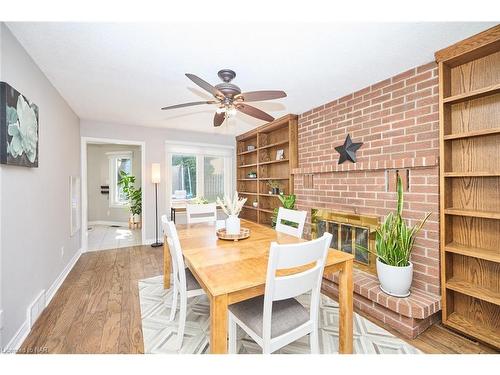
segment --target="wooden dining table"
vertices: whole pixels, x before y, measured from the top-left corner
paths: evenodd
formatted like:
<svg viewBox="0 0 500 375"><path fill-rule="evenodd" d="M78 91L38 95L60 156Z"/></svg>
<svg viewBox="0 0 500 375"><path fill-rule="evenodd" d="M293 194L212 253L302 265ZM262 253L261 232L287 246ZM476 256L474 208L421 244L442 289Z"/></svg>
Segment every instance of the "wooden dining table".
<svg viewBox="0 0 500 375"><path fill-rule="evenodd" d="M250 229L250 238L238 241L229 241L217 239L215 223L205 223L176 225L186 264L206 293L210 302L210 353L227 353L228 306L232 304L264 294L269 250L271 242L282 244L298 243L306 240L277 232L271 228L241 219L241 226ZM353 347L353 281L352 277L353 255L330 248L325 267L324 274L339 272L339 353L352 353ZM170 272L171 268L170 251L165 240L164 251L164 288L170 288Z"/></svg>

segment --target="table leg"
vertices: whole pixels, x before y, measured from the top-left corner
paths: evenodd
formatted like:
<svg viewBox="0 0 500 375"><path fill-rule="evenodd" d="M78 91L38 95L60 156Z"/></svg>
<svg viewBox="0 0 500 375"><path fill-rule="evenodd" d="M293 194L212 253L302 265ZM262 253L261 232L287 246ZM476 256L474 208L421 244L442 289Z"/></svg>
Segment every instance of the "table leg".
<svg viewBox="0 0 500 375"><path fill-rule="evenodd" d="M222 296L210 297L210 318L211 322L210 331L210 349L212 354L223 354L227 353L227 346L228 304L227 295L220 295Z"/></svg>
<svg viewBox="0 0 500 375"><path fill-rule="evenodd" d="M353 260L345 261L339 275L339 310L339 353L346 354L352 354L353 350Z"/></svg>
<svg viewBox="0 0 500 375"><path fill-rule="evenodd" d="M171 263L170 250L168 245L166 236L164 237L163 250L163 254L164 258L163 262L164 274L164 289L169 289L171 284L170 280L171 268Z"/></svg>

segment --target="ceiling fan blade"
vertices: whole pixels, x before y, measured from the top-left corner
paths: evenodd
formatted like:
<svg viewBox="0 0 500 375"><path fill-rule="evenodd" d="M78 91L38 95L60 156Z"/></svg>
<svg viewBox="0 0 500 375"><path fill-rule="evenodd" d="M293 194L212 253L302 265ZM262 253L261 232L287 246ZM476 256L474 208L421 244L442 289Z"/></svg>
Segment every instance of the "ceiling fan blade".
<svg viewBox="0 0 500 375"><path fill-rule="evenodd" d="M214 120L214 126L217 127L221 125L224 122L225 118L225 113L215 113Z"/></svg>
<svg viewBox="0 0 500 375"><path fill-rule="evenodd" d="M262 91L257 91L242 93L236 97L238 98L242 97L245 102L261 101L277 99L286 97L288 95L283 91L269 90L266 90Z"/></svg>
<svg viewBox="0 0 500 375"><path fill-rule="evenodd" d="M163 110L167 110L172 109L185 107L198 105L207 104L212 104L219 103L216 101L200 101L198 102L192 102L174 105L161 108Z"/></svg>
<svg viewBox="0 0 500 375"><path fill-rule="evenodd" d="M224 98L225 96L224 94L215 87L194 74L186 73L185 75L196 84L213 95L214 96L220 98Z"/></svg>
<svg viewBox="0 0 500 375"><path fill-rule="evenodd" d="M261 110L252 106L242 103L240 103L235 106L237 110L238 110L250 116L269 122L275 120L272 116Z"/></svg>

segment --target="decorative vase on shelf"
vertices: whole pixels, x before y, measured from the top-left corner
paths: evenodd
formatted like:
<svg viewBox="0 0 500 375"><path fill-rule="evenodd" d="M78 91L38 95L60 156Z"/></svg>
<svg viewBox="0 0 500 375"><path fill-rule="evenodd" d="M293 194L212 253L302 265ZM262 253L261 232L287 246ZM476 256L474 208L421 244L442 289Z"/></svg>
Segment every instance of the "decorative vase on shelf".
<svg viewBox="0 0 500 375"><path fill-rule="evenodd" d="M231 235L238 235L240 232L240 220L237 215L229 215L226 220L226 234Z"/></svg>

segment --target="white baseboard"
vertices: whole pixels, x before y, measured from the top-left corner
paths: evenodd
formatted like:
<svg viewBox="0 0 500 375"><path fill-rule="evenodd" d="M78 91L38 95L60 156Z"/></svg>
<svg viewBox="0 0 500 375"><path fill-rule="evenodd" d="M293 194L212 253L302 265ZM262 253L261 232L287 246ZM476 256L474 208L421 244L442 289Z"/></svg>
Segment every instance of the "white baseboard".
<svg viewBox="0 0 500 375"><path fill-rule="evenodd" d="M128 222L109 221L89 221L87 226L96 225L115 226L128 227Z"/></svg>
<svg viewBox="0 0 500 375"><path fill-rule="evenodd" d="M46 295L46 306L48 305L64 281L67 276L74 266L82 254L82 249L79 249L61 273L49 288Z"/></svg>
<svg viewBox="0 0 500 375"><path fill-rule="evenodd" d="M28 335L30 331L28 319L26 319L11 340L5 346L1 348L1 353L10 354L15 354L21 345Z"/></svg>
<svg viewBox="0 0 500 375"><path fill-rule="evenodd" d="M46 298L46 302L45 306L46 308L62 284L65 279L80 257L82 253L82 249L79 249L73 257L69 262L61 273L52 284L47 291ZM6 353L15 353L19 348L26 338L30 332L29 321L27 317L19 329L7 345L2 348L2 351Z"/></svg>

